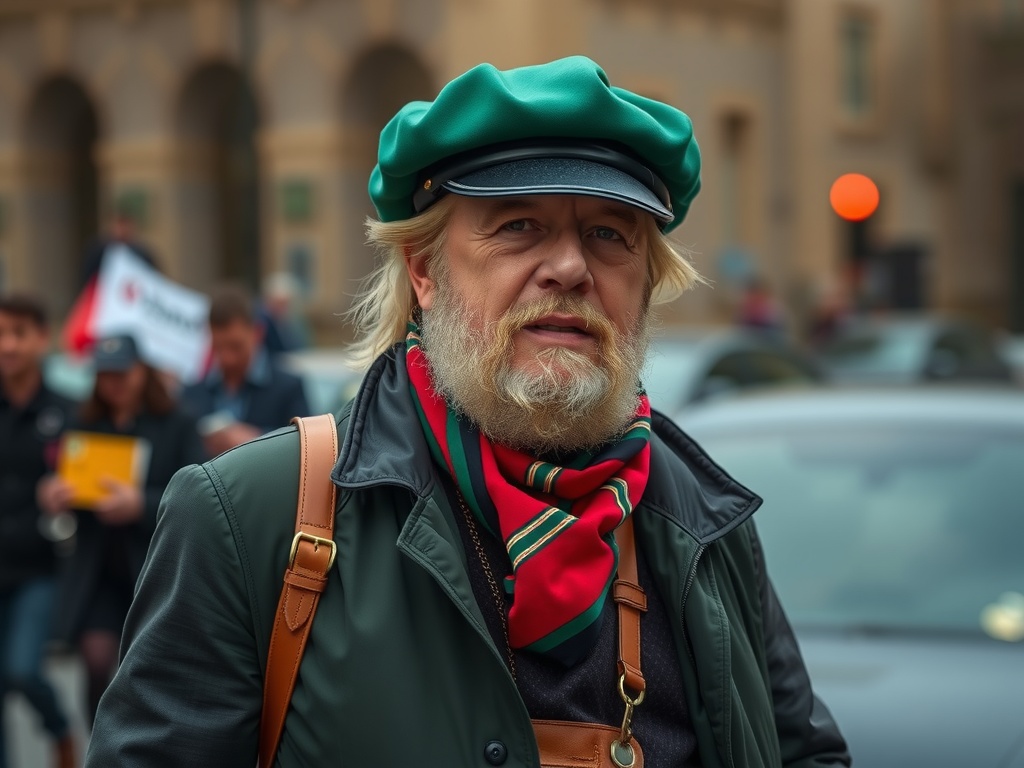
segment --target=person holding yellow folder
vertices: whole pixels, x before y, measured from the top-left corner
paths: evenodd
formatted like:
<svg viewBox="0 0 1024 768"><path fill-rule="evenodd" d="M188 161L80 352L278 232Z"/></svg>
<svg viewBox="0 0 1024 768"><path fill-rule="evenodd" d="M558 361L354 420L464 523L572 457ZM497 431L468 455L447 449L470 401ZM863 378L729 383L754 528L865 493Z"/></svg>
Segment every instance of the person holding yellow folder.
<svg viewBox="0 0 1024 768"><path fill-rule="evenodd" d="M122 335L99 340L92 355L97 378L91 396L83 405L62 442L56 473L42 480L37 493L41 507L54 516L71 511L77 519L76 543L63 576L58 603L58 636L77 646L86 667L89 711L91 716L115 669L122 627L153 531L159 499L173 474L181 467L205 460L194 420L182 410L165 388L157 371L145 363L132 336Z"/></svg>

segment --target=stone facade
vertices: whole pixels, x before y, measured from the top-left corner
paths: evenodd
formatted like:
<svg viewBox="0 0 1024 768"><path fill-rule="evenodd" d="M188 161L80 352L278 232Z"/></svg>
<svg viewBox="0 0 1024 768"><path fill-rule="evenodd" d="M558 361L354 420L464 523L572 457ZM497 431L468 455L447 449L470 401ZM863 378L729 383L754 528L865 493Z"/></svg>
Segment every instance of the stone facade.
<svg viewBox="0 0 1024 768"><path fill-rule="evenodd" d="M914 258L902 281L918 282L928 306L965 311L996 325L1024 324L1024 234L1011 225L1024 214L1024 29L1014 3L1003 0L280 0L0 0L0 288L26 287L45 292L55 312L66 312L77 290L83 244L101 228L114 201L126 201L142 213L142 235L170 276L202 290L229 276L257 286L262 275L289 269L306 288L309 317L321 342L344 338L343 312L374 259L363 243L362 221L371 211L365 190L378 132L389 115L410 98L430 98L445 81L481 60L506 68L582 52L599 61L614 82L673 103L690 113L704 155L704 189L676 237L715 286L691 292L667 310L668 322L714 322L731 318L742 276L758 272L785 301L794 324L804 320L820 290L845 280L868 244L871 255L907 245ZM855 233L828 208L830 182L848 170L870 174L883 192L881 209ZM869 257L868 265L886 267L886 257Z"/></svg>

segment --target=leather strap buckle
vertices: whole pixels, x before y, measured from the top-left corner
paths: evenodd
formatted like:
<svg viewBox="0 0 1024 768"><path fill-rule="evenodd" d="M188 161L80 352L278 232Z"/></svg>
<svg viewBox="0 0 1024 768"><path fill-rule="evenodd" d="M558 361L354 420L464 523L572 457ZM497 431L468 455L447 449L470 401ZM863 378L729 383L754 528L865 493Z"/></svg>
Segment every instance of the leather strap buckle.
<svg viewBox="0 0 1024 768"><path fill-rule="evenodd" d="M315 536L306 532L298 531L295 536L292 543L289 558L289 569L293 568L298 548L300 541L305 540L313 543L316 549L321 545L328 546L331 551L326 571L330 570L335 560L337 552L337 545L333 540Z"/></svg>

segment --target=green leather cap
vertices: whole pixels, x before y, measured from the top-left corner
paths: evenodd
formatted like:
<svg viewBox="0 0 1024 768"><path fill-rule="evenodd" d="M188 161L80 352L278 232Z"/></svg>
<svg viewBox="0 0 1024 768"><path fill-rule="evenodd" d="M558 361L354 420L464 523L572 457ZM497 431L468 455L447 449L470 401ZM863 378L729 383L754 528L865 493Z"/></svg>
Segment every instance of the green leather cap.
<svg viewBox="0 0 1024 768"><path fill-rule="evenodd" d="M403 107L381 132L377 165L370 176L369 193L382 222L407 219L426 209L444 192L482 196L534 194L589 194L627 202L651 213L666 232L681 223L700 187L700 155L688 116L674 107L610 85L604 71L590 58L575 56L544 64L501 71L488 64L479 65L448 83L433 102L412 102Z"/></svg>

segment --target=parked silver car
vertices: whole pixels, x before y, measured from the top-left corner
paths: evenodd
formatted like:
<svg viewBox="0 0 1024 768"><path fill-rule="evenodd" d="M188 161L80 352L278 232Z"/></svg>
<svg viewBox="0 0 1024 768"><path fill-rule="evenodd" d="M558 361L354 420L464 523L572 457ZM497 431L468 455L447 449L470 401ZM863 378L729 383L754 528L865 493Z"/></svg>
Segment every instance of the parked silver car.
<svg viewBox="0 0 1024 768"><path fill-rule="evenodd" d="M931 768L1021 768L1024 764L1024 393L1014 389L914 387L895 390L824 390L743 397L689 411L681 424L730 473L765 499L755 516L772 577L799 638L816 687L849 740L855 765L885 768L924 766Z"/></svg>
<svg viewBox="0 0 1024 768"><path fill-rule="evenodd" d="M692 404L758 388L812 385L823 381L824 375L819 365L803 351L773 335L731 327L688 327L667 330L653 340L642 379L653 407L669 415L675 415Z"/></svg>
<svg viewBox="0 0 1024 768"><path fill-rule="evenodd" d="M919 382L967 381L1011 381L1013 377L1011 366L1004 356L997 336L992 330L963 318L933 314L893 314L854 320L840 328L832 339L821 348L819 358L832 380L841 382L883 384L905 384Z"/></svg>

